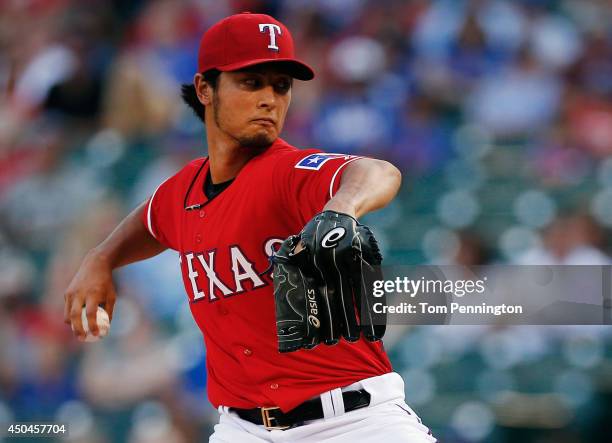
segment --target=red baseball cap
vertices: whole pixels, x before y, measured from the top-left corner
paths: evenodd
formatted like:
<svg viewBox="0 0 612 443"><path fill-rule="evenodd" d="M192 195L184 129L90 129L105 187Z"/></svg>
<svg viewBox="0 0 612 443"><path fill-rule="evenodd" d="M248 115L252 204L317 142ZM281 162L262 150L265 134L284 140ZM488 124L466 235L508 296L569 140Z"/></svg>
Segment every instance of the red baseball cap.
<svg viewBox="0 0 612 443"><path fill-rule="evenodd" d="M268 15L244 12L230 16L218 22L206 31L201 40L198 55L198 72L203 73L211 69L216 69L223 72L238 70L247 67L264 63L282 63L293 77L302 80L311 80L314 76L314 71L305 63L295 58L293 38L285 25Z"/></svg>

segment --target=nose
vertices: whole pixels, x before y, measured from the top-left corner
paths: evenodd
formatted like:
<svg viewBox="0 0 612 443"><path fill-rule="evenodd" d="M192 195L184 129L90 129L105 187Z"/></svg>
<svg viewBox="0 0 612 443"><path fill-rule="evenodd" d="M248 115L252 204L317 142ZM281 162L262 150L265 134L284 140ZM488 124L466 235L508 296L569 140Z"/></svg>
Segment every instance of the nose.
<svg viewBox="0 0 612 443"><path fill-rule="evenodd" d="M258 102L257 107L263 109L267 108L270 109L274 109L276 102L276 94L272 85L267 85L259 90Z"/></svg>

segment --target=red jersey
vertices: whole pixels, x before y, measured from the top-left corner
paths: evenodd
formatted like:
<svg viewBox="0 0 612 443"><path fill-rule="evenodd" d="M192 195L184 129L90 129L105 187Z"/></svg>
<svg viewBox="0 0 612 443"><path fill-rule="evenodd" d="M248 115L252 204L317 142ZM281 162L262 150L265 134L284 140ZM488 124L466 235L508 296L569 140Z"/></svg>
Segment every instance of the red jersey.
<svg viewBox="0 0 612 443"><path fill-rule="evenodd" d="M343 167L358 157L335 154L326 154L314 149L300 150L278 138L266 151L250 160L226 189L209 201L204 193L204 183L209 165L207 158L196 159L160 185L145 207L141 218L152 235L164 245L178 251L184 284L194 319L204 335L208 377L208 395L212 404L240 408L279 406L284 412L320 393L356 382L361 379L391 372L391 365L381 343L362 339L352 344L342 340L335 346L320 345L313 349L280 354L277 349L275 311L271 271L262 275L269 265L268 258L283 239L300 231L307 222L320 211L338 188Z"/></svg>

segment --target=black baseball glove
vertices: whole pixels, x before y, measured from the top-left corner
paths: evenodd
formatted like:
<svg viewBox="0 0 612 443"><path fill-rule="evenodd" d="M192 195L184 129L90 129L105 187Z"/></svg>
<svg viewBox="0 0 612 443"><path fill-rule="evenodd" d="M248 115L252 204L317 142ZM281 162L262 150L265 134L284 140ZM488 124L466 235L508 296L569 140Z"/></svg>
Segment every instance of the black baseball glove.
<svg viewBox="0 0 612 443"><path fill-rule="evenodd" d="M370 341L380 340L385 332L386 314L376 314L372 308L374 303L386 304L385 297L373 297L373 281L382 279L380 268L382 258L376 241L369 227L359 224L352 216L332 211L323 211L308 222L299 234L286 239L272 258L274 269L274 288L279 352L295 351L302 348L309 349L322 342L328 345L336 344L342 336L351 342L359 339L362 333Z"/></svg>

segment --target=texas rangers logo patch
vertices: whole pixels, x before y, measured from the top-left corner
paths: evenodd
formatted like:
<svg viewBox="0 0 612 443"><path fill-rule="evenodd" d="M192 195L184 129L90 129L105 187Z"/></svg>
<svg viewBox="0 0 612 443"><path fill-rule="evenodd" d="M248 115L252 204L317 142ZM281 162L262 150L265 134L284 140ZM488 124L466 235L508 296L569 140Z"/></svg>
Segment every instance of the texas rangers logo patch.
<svg viewBox="0 0 612 443"><path fill-rule="evenodd" d="M294 167L298 169L314 170L318 170L322 167L324 163L330 160L337 159L342 159L347 160L357 158L358 156L342 154L330 153L318 153L309 155L300 160Z"/></svg>

